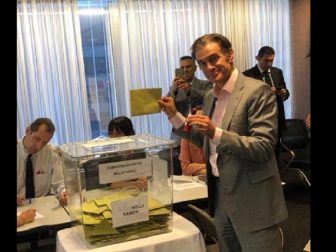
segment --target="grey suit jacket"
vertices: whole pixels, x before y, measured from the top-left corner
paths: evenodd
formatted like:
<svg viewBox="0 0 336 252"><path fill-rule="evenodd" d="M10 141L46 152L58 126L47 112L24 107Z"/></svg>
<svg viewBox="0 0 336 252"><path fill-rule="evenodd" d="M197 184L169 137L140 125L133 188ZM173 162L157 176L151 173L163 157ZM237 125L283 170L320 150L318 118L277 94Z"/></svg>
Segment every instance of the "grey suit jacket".
<svg viewBox="0 0 336 252"><path fill-rule="evenodd" d="M185 116L187 116L189 112L189 103L193 108L197 105L202 105L205 92L213 87L212 83L206 80L200 80L196 78L195 79L191 87L191 91L190 96L187 96L185 92L181 89L178 89L177 93L175 95L174 93L171 86L167 96L173 97L174 99L175 104L178 111Z"/></svg>
<svg viewBox="0 0 336 252"><path fill-rule="evenodd" d="M288 215L275 157L274 150L277 140L277 109L274 95L267 84L239 73L234 89L229 99L228 106L220 127L223 131L220 142L216 150L218 154L217 163L225 197L223 204L227 210L229 216L234 226L237 225L245 231L256 231L276 224L286 219ZM190 134L184 133L181 126L176 132L199 146L203 146L206 160L209 208L210 214L214 215L214 202L216 190L214 178L209 161L209 139L192 130ZM204 99L203 112L208 115L214 99L212 89L206 93Z"/></svg>

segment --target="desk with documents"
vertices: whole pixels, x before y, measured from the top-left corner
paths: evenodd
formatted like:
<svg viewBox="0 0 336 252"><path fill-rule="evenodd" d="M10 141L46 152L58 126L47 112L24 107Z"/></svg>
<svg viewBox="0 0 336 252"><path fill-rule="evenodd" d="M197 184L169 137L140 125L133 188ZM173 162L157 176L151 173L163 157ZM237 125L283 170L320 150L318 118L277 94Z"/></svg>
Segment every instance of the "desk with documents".
<svg viewBox="0 0 336 252"><path fill-rule="evenodd" d="M28 241L30 248L33 250L39 247L39 240L51 238L47 236L42 239L43 235L49 235L54 238L57 231L61 229L67 228L71 226L70 217L65 208L60 205L58 199L53 195L48 196L36 198L31 199L31 204L27 204L22 206L17 207L17 213L29 208L35 208L37 211L37 215L34 221L26 224L17 228L17 246L24 246Z"/></svg>
<svg viewBox="0 0 336 252"><path fill-rule="evenodd" d="M69 215L64 208L60 205L58 199L53 195L49 196L41 197L32 199L30 204L25 205L17 207L17 212L20 212L26 209L31 208L35 208L40 215L44 216L41 218L37 218L32 222L19 227L17 227L17 237L23 236L29 234L38 233L47 230L58 230L63 228L70 227L70 219Z"/></svg>

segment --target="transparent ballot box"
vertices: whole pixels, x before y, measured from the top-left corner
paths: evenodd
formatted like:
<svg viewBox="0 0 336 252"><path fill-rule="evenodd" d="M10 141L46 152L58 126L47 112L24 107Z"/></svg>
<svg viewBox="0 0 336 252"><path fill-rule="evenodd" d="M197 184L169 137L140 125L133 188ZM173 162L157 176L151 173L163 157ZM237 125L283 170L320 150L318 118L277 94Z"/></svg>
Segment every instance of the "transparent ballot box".
<svg viewBox="0 0 336 252"><path fill-rule="evenodd" d="M171 231L172 219L172 189L169 185L172 172L172 152L174 141L149 135L136 135L127 137L113 138L101 138L96 140L65 144L58 147L58 151L62 157L66 189L68 194L68 205L72 222L72 227L85 241L88 246L99 246L137 239Z"/></svg>

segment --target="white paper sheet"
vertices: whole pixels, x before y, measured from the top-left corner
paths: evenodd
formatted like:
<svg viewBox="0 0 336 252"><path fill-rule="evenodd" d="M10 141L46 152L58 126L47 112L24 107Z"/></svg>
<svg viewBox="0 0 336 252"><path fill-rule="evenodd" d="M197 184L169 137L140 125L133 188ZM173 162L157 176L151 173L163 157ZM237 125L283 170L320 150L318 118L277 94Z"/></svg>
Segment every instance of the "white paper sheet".
<svg viewBox="0 0 336 252"><path fill-rule="evenodd" d="M188 189L192 188L203 187L203 186L196 176L195 177L191 176L174 176L173 181L173 190L175 191L179 191Z"/></svg>
<svg viewBox="0 0 336 252"><path fill-rule="evenodd" d="M132 142L135 141L129 138L112 138L114 139L105 140L101 141L103 140L90 141L83 144L81 145L84 147L88 149L95 147L103 147L103 146L119 144Z"/></svg>

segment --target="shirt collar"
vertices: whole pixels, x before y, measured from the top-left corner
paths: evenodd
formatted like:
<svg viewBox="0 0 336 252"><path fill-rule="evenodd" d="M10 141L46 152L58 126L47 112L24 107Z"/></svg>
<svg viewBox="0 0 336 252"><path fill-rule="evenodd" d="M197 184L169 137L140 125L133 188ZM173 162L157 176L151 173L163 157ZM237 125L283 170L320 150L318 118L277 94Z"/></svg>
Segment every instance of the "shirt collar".
<svg viewBox="0 0 336 252"><path fill-rule="evenodd" d="M25 138L23 138L19 140L18 141L17 148L21 149L20 150L20 154L21 152L26 158L29 154L29 153L25 147L24 148L23 140Z"/></svg>
<svg viewBox="0 0 336 252"><path fill-rule="evenodd" d="M192 81L188 83L191 85L193 85L196 79L196 77L194 77Z"/></svg>
<svg viewBox="0 0 336 252"><path fill-rule="evenodd" d="M257 64L257 66L261 74L263 74L265 71L269 73L271 72L270 69L269 67L269 69L264 71L264 70L260 68L259 64Z"/></svg>
<svg viewBox="0 0 336 252"><path fill-rule="evenodd" d="M218 97L223 95L226 92L231 94L236 82L238 75L238 71L235 67L230 77L226 83L224 85L219 94L216 94L214 91L214 96L218 98Z"/></svg>

